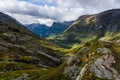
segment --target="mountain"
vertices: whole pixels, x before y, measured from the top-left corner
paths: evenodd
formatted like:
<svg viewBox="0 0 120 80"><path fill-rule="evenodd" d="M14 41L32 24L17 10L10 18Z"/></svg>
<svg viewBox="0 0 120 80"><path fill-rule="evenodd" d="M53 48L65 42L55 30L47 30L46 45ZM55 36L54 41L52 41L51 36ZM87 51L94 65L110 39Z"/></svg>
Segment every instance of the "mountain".
<svg viewBox="0 0 120 80"><path fill-rule="evenodd" d="M66 47L71 47L73 48L69 49L69 54L68 52L66 60L64 64L64 68L63 72L64 76L70 78L64 80L120 80L120 57L120 27L119 23L120 19L120 9L112 9L114 10L109 10L98 14L90 15L85 15L78 18L68 29L64 31L64 33L54 38L52 38L54 42L58 43L59 45ZM71 44L79 44L76 46L71 46ZM60 44L65 44L63 45Z"/></svg>
<svg viewBox="0 0 120 80"><path fill-rule="evenodd" d="M0 19L0 80L120 80L120 35L119 30L120 10L118 9L112 9L114 10L109 10L98 14L94 14L95 18L91 15L85 15L80 17L66 30L61 35L57 36L57 40L56 41L55 37L50 37L47 39L53 40L57 42L61 42L61 44L64 44L64 47L71 47L67 45L76 44L78 44L70 49L62 48L52 43L45 39L43 39L38 36L37 36L30 31L17 21L11 17L5 14L1 13L0 14L1 15L2 15ZM74 40L77 38L80 38L80 43L79 40L78 41Z"/></svg>
<svg viewBox="0 0 120 80"><path fill-rule="evenodd" d="M50 27L43 24L35 23L27 25L25 25L27 28L36 34L44 38L54 35L56 35L60 34L70 26L73 22L74 21L66 21L64 22L55 22L51 25L53 26L50 26Z"/></svg>
<svg viewBox="0 0 120 80"><path fill-rule="evenodd" d="M27 28L36 34L42 37L48 37L46 36L50 35L49 28L48 26L41 24L37 23L39 24L36 23L32 23L34 24L26 25L25 25Z"/></svg>
<svg viewBox="0 0 120 80"><path fill-rule="evenodd" d="M120 34L120 9L112 9L114 10L110 10L96 14L90 15L85 15L81 16L69 27L64 31L65 32L55 37L49 39L52 41L60 45L61 46L67 47L69 48L73 46L81 43L85 43L93 40L113 40L117 38L118 37L120 37L119 32Z"/></svg>
<svg viewBox="0 0 120 80"><path fill-rule="evenodd" d="M24 26L20 23L11 17L3 13L0 13L0 60L3 61L8 59L8 62L11 63L11 60L15 62L15 63L19 63L32 64L37 66L46 67L46 68L58 66L60 63L61 65L61 59L60 59L63 55L64 54L60 54L60 51L56 51L51 48L50 46L55 46L52 44L50 45L50 43L37 36L30 31Z"/></svg>

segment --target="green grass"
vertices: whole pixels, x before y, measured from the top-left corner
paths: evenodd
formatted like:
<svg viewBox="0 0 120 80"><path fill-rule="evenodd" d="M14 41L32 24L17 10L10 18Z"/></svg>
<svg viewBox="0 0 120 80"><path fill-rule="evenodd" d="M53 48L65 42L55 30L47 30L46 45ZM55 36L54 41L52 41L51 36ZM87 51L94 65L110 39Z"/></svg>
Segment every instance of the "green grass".
<svg viewBox="0 0 120 80"><path fill-rule="evenodd" d="M37 68L33 69L23 70L11 71L0 73L0 80L11 80L16 78L24 74L28 74L29 79L32 80L71 80L67 77L64 77L63 73L64 69L64 64L61 65L61 66L54 68L50 68L52 69L45 70L41 68Z"/></svg>

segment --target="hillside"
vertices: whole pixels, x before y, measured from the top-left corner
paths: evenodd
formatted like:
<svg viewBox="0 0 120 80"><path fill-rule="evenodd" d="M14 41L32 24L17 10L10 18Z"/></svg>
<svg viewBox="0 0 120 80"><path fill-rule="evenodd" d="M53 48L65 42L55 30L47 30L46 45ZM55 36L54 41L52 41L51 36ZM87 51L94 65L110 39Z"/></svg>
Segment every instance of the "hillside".
<svg viewBox="0 0 120 80"><path fill-rule="evenodd" d="M60 45L61 46L69 48L75 45L79 44L84 43L95 40L113 40L120 37L119 32L120 34L120 9L112 9L114 10L109 10L98 14L88 15L84 15L80 17L69 27L64 31L65 32L55 37L49 39L52 41Z"/></svg>
<svg viewBox="0 0 120 80"><path fill-rule="evenodd" d="M11 59L16 62L20 62L28 64L32 64L37 66L46 67L46 68L58 66L61 62L61 59L59 59L63 56L60 51L56 51L51 49L50 44L51 43L49 43L41 38L37 36L30 31L17 21L9 16L5 14L1 13L0 14L0 54L1 52L0 57L1 61L3 61L7 59L8 59L12 60ZM47 60L48 58L49 60L49 61ZM51 44L53 46L55 45L53 45Z"/></svg>
<svg viewBox="0 0 120 80"><path fill-rule="evenodd" d="M70 55L67 59L66 62L66 66L65 66L63 74L67 77L71 78L69 79L67 80L71 80L70 79L73 80L120 80L120 61L119 63L120 57L119 59L120 55L120 51L119 53L120 48L120 44L119 40L115 41L95 41L97 42L93 41L87 42L86 44L80 45L72 50Z"/></svg>
<svg viewBox="0 0 120 80"><path fill-rule="evenodd" d="M64 29L65 30L75 21L67 21L63 22L54 22L50 27L46 25L42 24L37 23L39 24L36 23L30 24L25 25L27 28L36 34L44 38L51 36L57 35L62 33L63 31L64 33Z"/></svg>

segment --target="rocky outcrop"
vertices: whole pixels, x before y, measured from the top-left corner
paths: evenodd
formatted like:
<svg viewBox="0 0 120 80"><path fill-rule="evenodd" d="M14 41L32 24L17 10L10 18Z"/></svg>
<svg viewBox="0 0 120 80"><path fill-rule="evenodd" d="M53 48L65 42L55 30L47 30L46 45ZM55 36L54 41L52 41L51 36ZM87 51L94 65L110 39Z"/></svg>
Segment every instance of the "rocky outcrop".
<svg viewBox="0 0 120 80"><path fill-rule="evenodd" d="M90 71L94 73L95 76L100 78L103 79L118 80L120 80L120 76L118 71L111 65L116 63L115 58L112 54L116 54L114 53L109 49L104 47L102 48L98 48L97 52L99 52L97 53L101 55L101 57L100 57L93 62L90 66Z"/></svg>
<svg viewBox="0 0 120 80"><path fill-rule="evenodd" d="M98 48L97 53L102 54L102 55L105 54L112 53L110 49L104 47L102 48Z"/></svg>
<svg viewBox="0 0 120 80"><path fill-rule="evenodd" d="M71 80L75 80L77 76L78 76L80 71L81 71L81 68L80 67L76 65L72 65L72 66L65 67L64 69L64 73L62 73L66 76L71 78Z"/></svg>
<svg viewBox="0 0 120 80"><path fill-rule="evenodd" d="M71 54L67 59L67 66L64 70L64 75L65 75L71 78L71 80L91 80L95 79L95 80L99 79L102 80L104 79L107 80L105 79L110 80L120 80L120 75L117 69L113 64L116 64L115 58L117 58L112 54L115 54L111 48L103 47L101 47L97 48L95 52L91 52L91 48L89 47L82 47L84 48L79 48L81 49L77 51L81 54ZM82 59L81 60L82 56L84 56L84 59L83 58L84 64L82 62L81 66L79 63ZM86 63L84 60L85 60L85 58L88 59ZM110 42L109 44L113 43L114 42ZM87 57L88 54L89 57ZM85 56L86 54L86 57Z"/></svg>
<svg viewBox="0 0 120 80"><path fill-rule="evenodd" d="M67 65L69 66L76 65L78 62L79 64L80 59L79 61L79 56L72 54L71 53L67 61Z"/></svg>
<svg viewBox="0 0 120 80"><path fill-rule="evenodd" d="M82 68L78 66L79 61L80 63L79 56L78 55L70 54L71 55L67 58L67 62L65 63L67 63L67 67L64 68L64 73L62 73L66 76L71 78L71 80L75 80L81 69Z"/></svg>
<svg viewBox="0 0 120 80"><path fill-rule="evenodd" d="M106 79L116 80L120 80L120 76L116 69L115 70L112 66L113 63L115 63L114 57L111 55L105 55L95 61L93 65L92 63L90 70L91 68L91 72L93 72L95 76L100 78L103 79L108 78Z"/></svg>
<svg viewBox="0 0 120 80"><path fill-rule="evenodd" d="M81 70L79 74L76 78L75 80L82 80L82 78L84 75L87 68L89 64L85 64L85 65Z"/></svg>

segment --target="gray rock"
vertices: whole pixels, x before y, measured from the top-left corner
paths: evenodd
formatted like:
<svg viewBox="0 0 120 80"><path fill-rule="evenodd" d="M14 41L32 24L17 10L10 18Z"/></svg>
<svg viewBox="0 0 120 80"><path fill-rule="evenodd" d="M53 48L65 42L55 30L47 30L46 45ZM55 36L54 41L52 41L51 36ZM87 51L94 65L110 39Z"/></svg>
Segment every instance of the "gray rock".
<svg viewBox="0 0 120 80"><path fill-rule="evenodd" d="M79 74L76 78L75 80L82 80L82 78L86 70L88 65L89 65L89 63L87 64L83 67L79 73Z"/></svg>
<svg viewBox="0 0 120 80"><path fill-rule="evenodd" d="M0 45L4 47L9 48L13 47L13 44L4 42L1 42Z"/></svg>
<svg viewBox="0 0 120 80"><path fill-rule="evenodd" d="M97 53L102 54L108 54L113 52L109 49L104 47L102 48L98 48Z"/></svg>
<svg viewBox="0 0 120 80"><path fill-rule="evenodd" d="M120 43L120 40L117 40L116 43Z"/></svg>
<svg viewBox="0 0 120 80"><path fill-rule="evenodd" d="M61 62L59 58L54 57L46 53L39 51L36 52L39 54L41 54L51 59L52 60L56 61L57 62Z"/></svg>
<svg viewBox="0 0 120 80"><path fill-rule="evenodd" d="M75 80L79 73L81 69L79 66L73 65L74 66L69 66L64 69L64 73L63 74L68 77L69 77L73 80Z"/></svg>
<svg viewBox="0 0 120 80"><path fill-rule="evenodd" d="M70 54L70 56L67 61L67 65L69 66L79 63L80 59L79 61L79 56L72 54Z"/></svg>
<svg viewBox="0 0 120 80"><path fill-rule="evenodd" d="M14 34L10 33L4 33L3 35L5 38L6 39L14 42L15 40L16 42L16 36Z"/></svg>
<svg viewBox="0 0 120 80"><path fill-rule="evenodd" d="M25 46L19 45L12 45L16 48L22 49L26 50L27 48Z"/></svg>
<svg viewBox="0 0 120 80"><path fill-rule="evenodd" d="M88 47L84 47L82 48L81 48L79 52L85 52L91 49Z"/></svg>
<svg viewBox="0 0 120 80"><path fill-rule="evenodd" d="M0 50L7 50L8 48L1 46L0 45Z"/></svg>
<svg viewBox="0 0 120 80"><path fill-rule="evenodd" d="M81 69L82 68L78 66L78 64L80 61L79 57L80 59L79 55L71 54L70 55L67 59L67 67L65 67L64 72L63 74L68 77L69 77L73 80L75 80L77 76L78 76Z"/></svg>
<svg viewBox="0 0 120 80"><path fill-rule="evenodd" d="M115 80L119 79L118 74L119 74L116 69L112 68L112 65L111 67L112 63L115 63L114 57L111 55L105 55L95 61L94 64L91 65L91 69L90 67L91 72L93 72L95 76L103 79L105 78L110 79L114 79Z"/></svg>
<svg viewBox="0 0 120 80"><path fill-rule="evenodd" d="M120 46L120 39L114 42L114 43L119 46Z"/></svg>
<svg viewBox="0 0 120 80"><path fill-rule="evenodd" d="M32 37L25 35L24 34L24 38L22 35L19 39L18 37L18 42L21 43L25 43L29 42L32 38Z"/></svg>
<svg viewBox="0 0 120 80"><path fill-rule="evenodd" d="M111 72L104 68L106 67L102 65L103 61L102 59L98 59L95 63L95 64L91 66L91 71L92 71L96 74L94 75L100 78L105 78L112 79L112 75Z"/></svg>
<svg viewBox="0 0 120 80"><path fill-rule="evenodd" d="M24 74L19 77L14 80L29 80L28 75L29 74Z"/></svg>

